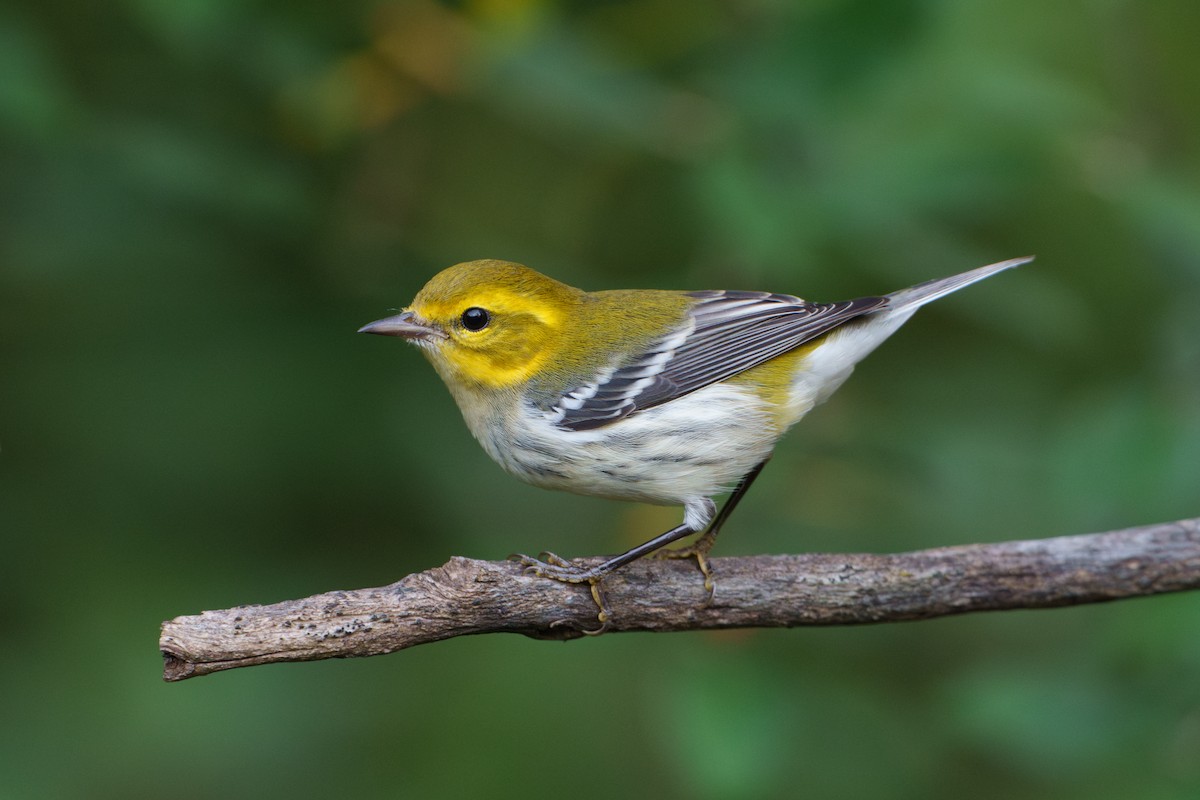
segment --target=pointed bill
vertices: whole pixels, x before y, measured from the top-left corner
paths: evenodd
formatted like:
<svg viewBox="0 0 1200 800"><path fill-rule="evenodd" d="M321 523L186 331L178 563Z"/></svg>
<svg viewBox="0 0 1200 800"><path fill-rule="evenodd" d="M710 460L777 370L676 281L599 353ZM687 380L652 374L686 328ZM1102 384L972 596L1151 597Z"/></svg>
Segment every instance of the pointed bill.
<svg viewBox="0 0 1200 800"><path fill-rule="evenodd" d="M372 322L358 329L357 333L365 333L392 336L419 341L437 338L444 338L444 334L439 330L426 323L422 322L412 311L407 310L399 314Z"/></svg>

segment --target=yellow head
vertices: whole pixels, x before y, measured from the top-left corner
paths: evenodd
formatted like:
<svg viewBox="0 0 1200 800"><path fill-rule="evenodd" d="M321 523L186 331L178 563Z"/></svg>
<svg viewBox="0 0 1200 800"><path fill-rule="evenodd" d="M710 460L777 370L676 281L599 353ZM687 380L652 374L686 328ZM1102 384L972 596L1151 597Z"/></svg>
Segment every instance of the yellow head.
<svg viewBox="0 0 1200 800"><path fill-rule="evenodd" d="M448 385L485 389L503 389L522 383L538 372L562 340L561 330L584 300L584 293L518 264L496 260L480 260L455 265L434 276L401 314L366 325L360 332L399 336L421 346Z"/></svg>

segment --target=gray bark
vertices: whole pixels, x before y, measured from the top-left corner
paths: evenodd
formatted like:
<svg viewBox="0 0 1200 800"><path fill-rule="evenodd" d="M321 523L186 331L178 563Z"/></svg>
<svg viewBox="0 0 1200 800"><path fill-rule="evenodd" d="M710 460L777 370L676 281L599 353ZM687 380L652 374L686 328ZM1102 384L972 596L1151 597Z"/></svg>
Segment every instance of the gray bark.
<svg viewBox="0 0 1200 800"><path fill-rule="evenodd" d="M826 554L717 558L711 561L716 579L716 597L708 604L702 578L693 561L645 558L619 570L603 582L612 617L610 631L677 631L720 628L858 624L923 619L975 611L1065 606L1200 588L1200 518L1097 534L941 548L894 555ZM253 605L178 617L162 624L160 648L165 660L164 679L175 681L228 669L268 663L377 655L465 634L505 632L546 639L572 639L597 626L597 610L587 586L568 585L530 575L517 564L454 557L443 566L410 575L389 586L333 592L267 605Z"/></svg>

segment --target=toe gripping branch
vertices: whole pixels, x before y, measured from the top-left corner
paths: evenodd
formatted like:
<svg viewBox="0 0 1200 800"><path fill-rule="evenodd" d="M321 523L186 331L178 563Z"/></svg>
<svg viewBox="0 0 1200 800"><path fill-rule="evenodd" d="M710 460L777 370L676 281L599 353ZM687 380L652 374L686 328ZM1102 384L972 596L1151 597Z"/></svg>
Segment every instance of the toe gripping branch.
<svg viewBox="0 0 1200 800"><path fill-rule="evenodd" d="M689 546L675 549L662 549L669 545L698 531L694 527L682 524L631 549L591 567L582 566L549 552L543 552L536 558L520 554L512 555L512 559L520 563L530 572L541 577L572 584L589 583L592 597L598 609L599 628L594 630L581 629L584 634L597 635L609 630L612 616L607 604L602 582L605 576L638 559L651 554L655 557L672 559L695 558L699 569L704 577L704 584L707 594L706 605L711 604L715 596L715 582L708 556L722 527L766 463L765 459L742 478L702 536Z"/></svg>

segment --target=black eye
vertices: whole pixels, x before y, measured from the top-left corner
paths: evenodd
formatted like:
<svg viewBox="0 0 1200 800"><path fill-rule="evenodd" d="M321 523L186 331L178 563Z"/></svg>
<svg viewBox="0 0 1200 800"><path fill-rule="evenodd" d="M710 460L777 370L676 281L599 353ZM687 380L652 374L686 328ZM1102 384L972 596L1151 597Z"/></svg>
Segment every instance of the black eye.
<svg viewBox="0 0 1200 800"><path fill-rule="evenodd" d="M461 316L461 320L463 327L470 331L478 331L483 329L489 324L491 317L490 313L485 309L478 307L472 307L465 310Z"/></svg>

